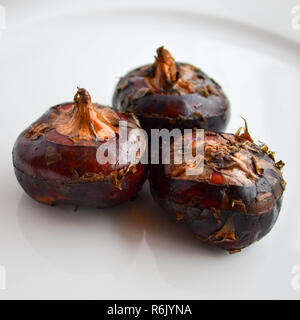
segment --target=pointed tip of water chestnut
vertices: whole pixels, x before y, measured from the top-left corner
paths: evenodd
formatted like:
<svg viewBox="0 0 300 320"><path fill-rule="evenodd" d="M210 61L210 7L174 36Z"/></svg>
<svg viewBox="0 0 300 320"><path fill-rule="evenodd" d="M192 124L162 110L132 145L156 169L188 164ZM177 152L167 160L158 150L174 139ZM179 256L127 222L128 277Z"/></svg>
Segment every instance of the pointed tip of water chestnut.
<svg viewBox="0 0 300 320"><path fill-rule="evenodd" d="M77 91L74 97L74 103L80 103L87 104L91 103L91 97L88 91L84 88L77 87Z"/></svg>
<svg viewBox="0 0 300 320"><path fill-rule="evenodd" d="M149 77L148 81L150 87L156 90L163 91L168 91L172 89L177 80L177 68L176 63L169 51L162 46L156 50L157 54L155 57L155 61L153 65L154 69L154 76Z"/></svg>
<svg viewBox="0 0 300 320"><path fill-rule="evenodd" d="M74 145L96 146L99 141L104 141L115 136L115 134L118 130L118 124L117 124L108 120L118 118L118 115L111 109L107 107L103 107L99 108L97 104L92 103L90 94L86 89L77 87L77 91L74 97L74 106L70 112L65 112L58 110L51 118L51 125L60 135L67 136L72 141ZM105 115L110 112L114 117L111 116L110 119Z"/></svg>
<svg viewBox="0 0 300 320"><path fill-rule="evenodd" d="M160 46L156 51L157 55L156 59L157 59L166 63L171 60L172 61L174 61L174 59L170 52L166 49L165 50L164 46Z"/></svg>

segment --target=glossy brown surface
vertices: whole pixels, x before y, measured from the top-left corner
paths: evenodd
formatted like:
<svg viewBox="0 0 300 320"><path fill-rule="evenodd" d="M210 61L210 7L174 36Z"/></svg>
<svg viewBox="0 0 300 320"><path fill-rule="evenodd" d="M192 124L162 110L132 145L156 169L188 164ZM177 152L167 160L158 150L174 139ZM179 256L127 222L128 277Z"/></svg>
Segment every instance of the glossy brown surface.
<svg viewBox="0 0 300 320"><path fill-rule="evenodd" d="M118 84L113 97L113 105L119 109L125 111L130 111L137 115L143 128L148 131L153 128L160 129L165 128L169 129L176 128L184 129L197 127L215 131L220 131L224 129L229 121L230 113L230 106L227 98L219 85L212 79L199 69L187 63L176 63L168 51L162 47L157 49L157 56L154 64L145 65L130 72L121 79Z"/></svg>
<svg viewBox="0 0 300 320"><path fill-rule="evenodd" d="M144 183L147 173L146 165L126 163L122 165L116 164L100 164L96 157L98 146L111 140L116 132L116 142L118 147L118 125L116 120L127 120L131 128L138 128L139 124L134 117L113 111L112 109L85 101L91 110L82 109L81 111L90 112L91 117L82 121L82 115L76 107L76 95L74 103L65 103L51 108L35 122L21 133L14 146L13 153L13 162L17 179L23 188L31 197L40 202L51 205L61 203L99 207L110 207L121 203L134 197ZM78 99L90 99L85 92L81 92ZM75 115L79 112L79 118Z"/></svg>
<svg viewBox="0 0 300 320"><path fill-rule="evenodd" d="M171 164L152 166L149 178L153 197L166 211L174 215L177 220L184 221L199 238L205 242L212 243L231 252L237 251L260 239L270 231L276 221L280 210L285 183L280 170L284 164L280 161L275 163L272 153L264 146L258 146L251 142L246 129L244 134L231 135L205 132L204 149L204 169L199 175L187 175L185 169L187 164Z"/></svg>

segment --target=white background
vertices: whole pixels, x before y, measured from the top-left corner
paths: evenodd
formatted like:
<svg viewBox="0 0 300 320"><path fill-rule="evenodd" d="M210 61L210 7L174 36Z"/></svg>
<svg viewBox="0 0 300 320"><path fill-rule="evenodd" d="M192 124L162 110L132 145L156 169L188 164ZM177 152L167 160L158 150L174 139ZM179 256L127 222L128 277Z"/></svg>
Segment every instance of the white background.
<svg viewBox="0 0 300 320"><path fill-rule="evenodd" d="M0 264L6 268L6 290L0 290L0 298L126 298L130 299L145 298L194 299L213 298L288 298L295 299L300 297L300 290L295 290L299 282L292 271L300 261L299 141L300 30L291 28L292 8L298 1L232 1L191 1L2 1L0 2L6 9L6 30L0 30L0 139L1 151L0 164L1 172L0 189ZM285 161L284 175L287 185L280 217L273 230L261 241L235 255L202 245L181 225L163 213L152 201L146 184L138 200L113 209L103 210L81 208L75 213L71 207L48 207L35 202L25 195L15 179L11 158L12 147L18 134L52 105L72 99L77 86L88 88L94 101L110 105L113 89L119 77L132 68L152 61L155 49L164 44L178 61L187 61L203 69L222 85L232 104L232 117L227 131L234 132L242 123L239 115L245 116L254 139L265 141L276 154L277 158Z"/></svg>

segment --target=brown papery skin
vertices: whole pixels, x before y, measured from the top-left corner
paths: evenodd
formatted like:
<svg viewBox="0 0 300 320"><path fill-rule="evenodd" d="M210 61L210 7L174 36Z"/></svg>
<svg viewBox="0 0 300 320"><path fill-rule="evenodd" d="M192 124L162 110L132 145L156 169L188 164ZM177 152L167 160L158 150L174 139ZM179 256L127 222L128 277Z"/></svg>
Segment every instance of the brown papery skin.
<svg viewBox="0 0 300 320"><path fill-rule="evenodd" d="M110 134L115 128L111 125L106 125L106 137L99 141L100 133L95 127L94 132L98 138L90 134L91 127L74 120L73 136L70 131L70 127L64 130L63 122L74 115L74 103L69 102L52 107L34 123L20 134L15 143L13 150L13 163L17 179L26 193L34 199L42 203L50 205L61 204L71 204L76 206L109 207L117 205L135 197L145 181L147 174L147 167L140 163L133 165L129 163L119 166L108 164L98 164L96 157L96 152L101 143L107 142ZM131 122L133 127L138 127L133 118L127 115L114 111L116 116L123 120ZM107 108L93 103L91 112L103 110L110 113ZM95 118L94 124L101 125L99 121ZM59 122L55 120L59 114ZM80 98L84 98L83 91ZM64 132L68 132L68 136L63 134Z"/></svg>
<svg viewBox="0 0 300 320"><path fill-rule="evenodd" d="M274 226L280 211L285 184L281 172L282 162L275 163L271 155L267 154L261 147L234 135L205 132L205 147L206 145L204 172L197 176L188 176L176 165L162 165L152 166L149 177L152 195L161 207L171 214L178 220L185 223L196 236L204 242L213 244L232 253L237 252L265 236ZM232 157L233 153L238 153L240 149L247 156L243 163L237 162ZM219 141L223 143L222 156L217 150L221 150L220 146L212 151L211 145L208 149L209 141ZM234 180L235 176L239 179Z"/></svg>
<svg viewBox="0 0 300 320"><path fill-rule="evenodd" d="M130 111L137 115L141 123L143 129L149 134L151 129L161 129L165 128L170 130L174 128L184 129L201 128L213 131L221 131L225 129L230 117L230 105L226 96L219 85L212 79L199 69L189 64L176 62L168 51L161 47L157 49L157 55L154 64L146 65L131 71L120 80L113 95L113 105L123 111Z"/></svg>

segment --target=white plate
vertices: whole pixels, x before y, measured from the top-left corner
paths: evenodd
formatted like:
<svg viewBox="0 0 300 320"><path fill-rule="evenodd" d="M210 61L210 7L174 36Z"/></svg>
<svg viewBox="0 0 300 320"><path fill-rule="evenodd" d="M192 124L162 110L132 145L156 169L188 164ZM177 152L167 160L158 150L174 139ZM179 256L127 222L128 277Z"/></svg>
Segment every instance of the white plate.
<svg viewBox="0 0 300 320"><path fill-rule="evenodd" d="M0 40L1 158L0 266L0 298L126 298L130 299L145 298L195 299L210 298L300 298L299 270L295 266L300 265L299 162L299 94L300 72L299 41L295 40L295 30L270 30L262 25L253 1L248 3L249 17L239 5L240 16L233 6L224 9L221 1L213 1L211 6L205 2L195 1L193 6L175 3L169 11L165 2L163 7L134 3L130 7L98 5L95 11L90 0L86 12L83 3L76 2L76 10L68 4L55 8L45 3L44 9L34 1L27 1L27 6L16 1L7 1L7 29L2 31ZM247 119L250 130L255 139L265 141L287 165L284 171L287 187L280 216L273 230L264 239L238 254L230 255L219 249L208 248L196 240L184 227L166 216L152 201L146 184L138 200L110 210L100 210L81 208L75 213L71 207L47 207L32 200L22 191L14 176L11 160L11 150L18 134L52 105L72 99L78 85L87 88L95 101L109 105L117 78L134 67L152 61L156 47L164 44L178 61L187 61L202 68L222 85L232 104L232 117L227 131L234 131L242 124L241 115ZM281 8L275 5L268 10L277 14L268 26L277 24L273 20L291 11L285 3ZM6 271L6 290L3 289L4 267ZM208 15L215 10L219 12L218 16ZM237 18L242 16L245 23L239 23ZM257 28L253 19L257 15ZM217 3L222 7L223 17Z"/></svg>

